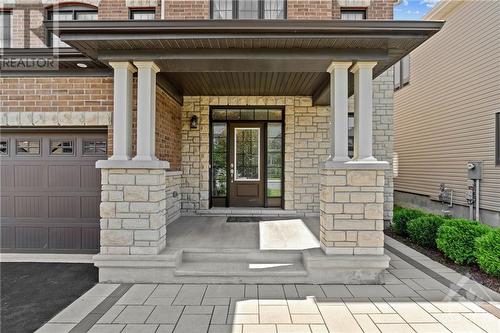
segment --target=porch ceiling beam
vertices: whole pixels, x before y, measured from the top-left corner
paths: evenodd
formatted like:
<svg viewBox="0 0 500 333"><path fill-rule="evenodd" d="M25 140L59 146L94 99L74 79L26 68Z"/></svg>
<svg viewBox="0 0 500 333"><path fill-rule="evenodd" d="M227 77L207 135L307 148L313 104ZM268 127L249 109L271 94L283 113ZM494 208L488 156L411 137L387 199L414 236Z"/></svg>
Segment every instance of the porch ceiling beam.
<svg viewBox="0 0 500 333"><path fill-rule="evenodd" d="M282 48L278 49L266 48L232 48L228 49L146 49L124 50L103 50L99 52L99 60L109 61L129 59L136 60L229 60L305 60L331 60L335 58L360 58L379 59L384 60L388 58L388 51L384 48L373 49L363 48L344 49L326 48L307 49L301 48Z"/></svg>
<svg viewBox="0 0 500 333"><path fill-rule="evenodd" d="M154 59L160 67L162 72L324 72L324 68L333 60L340 61L384 61L388 59L388 52L384 49L276 49L205 49L201 50L191 49L182 49L180 50L147 50L115 51L102 51L99 60L104 62L111 61L141 61Z"/></svg>

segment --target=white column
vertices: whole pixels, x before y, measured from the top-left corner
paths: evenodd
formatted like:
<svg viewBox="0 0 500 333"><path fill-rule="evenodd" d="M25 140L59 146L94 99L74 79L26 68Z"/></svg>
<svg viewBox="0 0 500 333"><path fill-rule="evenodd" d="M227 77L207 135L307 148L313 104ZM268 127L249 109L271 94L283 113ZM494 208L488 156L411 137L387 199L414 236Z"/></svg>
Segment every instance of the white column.
<svg viewBox="0 0 500 333"><path fill-rule="evenodd" d="M372 76L373 68L377 63L375 62L357 62L351 70L354 75L354 84L355 114L354 124L355 128L355 136L354 140L355 144L354 151L354 159L362 161L377 161L373 156L372 150L373 102Z"/></svg>
<svg viewBox="0 0 500 333"><path fill-rule="evenodd" d="M352 63L350 62L332 62L332 63L327 70L330 74L331 81L330 84L330 101L331 117L330 128L331 154L326 164L327 167L330 163L345 162L350 160L348 153L348 70Z"/></svg>
<svg viewBox="0 0 500 333"><path fill-rule="evenodd" d="M156 75L159 71L159 67L154 62L148 61L134 62L134 64L138 69L137 100L137 154L133 159L146 161L157 160L155 153L155 117L156 95Z"/></svg>
<svg viewBox="0 0 500 333"><path fill-rule="evenodd" d="M132 85L133 74L136 70L134 66L128 62L110 62L109 64L114 70L114 90L113 133L113 155L108 159L113 160L129 160L131 156L132 146Z"/></svg>

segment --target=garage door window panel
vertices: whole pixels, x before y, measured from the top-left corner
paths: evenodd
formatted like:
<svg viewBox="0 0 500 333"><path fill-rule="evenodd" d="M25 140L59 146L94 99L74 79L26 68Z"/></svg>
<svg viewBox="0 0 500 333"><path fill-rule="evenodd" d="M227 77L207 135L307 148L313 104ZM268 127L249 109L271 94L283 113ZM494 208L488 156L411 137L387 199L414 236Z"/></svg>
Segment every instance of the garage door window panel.
<svg viewBox="0 0 500 333"><path fill-rule="evenodd" d="M74 154L74 141L72 140L50 140L50 154L53 155L68 155L73 156Z"/></svg>
<svg viewBox="0 0 500 333"><path fill-rule="evenodd" d="M40 154L40 140L34 140L31 139L27 140L17 140L16 143L16 151L18 155L22 155L39 156Z"/></svg>
<svg viewBox="0 0 500 333"><path fill-rule="evenodd" d="M6 139L0 139L0 156L9 156L9 141Z"/></svg>
<svg viewBox="0 0 500 333"><path fill-rule="evenodd" d="M83 143L83 155L90 156L102 156L106 155L107 149L106 141L104 140L84 140Z"/></svg>

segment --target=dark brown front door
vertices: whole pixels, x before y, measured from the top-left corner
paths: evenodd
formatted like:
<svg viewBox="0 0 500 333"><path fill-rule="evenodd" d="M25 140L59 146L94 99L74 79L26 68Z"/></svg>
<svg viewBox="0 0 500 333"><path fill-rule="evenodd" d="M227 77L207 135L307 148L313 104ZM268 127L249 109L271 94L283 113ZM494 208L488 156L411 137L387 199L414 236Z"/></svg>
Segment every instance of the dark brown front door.
<svg viewBox="0 0 500 333"><path fill-rule="evenodd" d="M235 207L260 207L264 206L264 192L265 188L264 183L264 153L265 149L264 142L264 133L265 123L256 122L250 123L230 123L230 130L229 137L230 141L229 162L230 171L229 202L230 206Z"/></svg>

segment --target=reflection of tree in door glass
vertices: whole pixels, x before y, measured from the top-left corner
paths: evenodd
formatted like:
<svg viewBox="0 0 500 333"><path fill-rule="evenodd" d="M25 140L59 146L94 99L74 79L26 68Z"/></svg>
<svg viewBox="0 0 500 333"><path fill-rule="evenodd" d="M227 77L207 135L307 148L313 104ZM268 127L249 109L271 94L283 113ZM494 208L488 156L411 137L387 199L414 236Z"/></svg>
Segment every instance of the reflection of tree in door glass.
<svg viewBox="0 0 500 333"><path fill-rule="evenodd" d="M258 179L259 159L258 155L259 151L259 129L251 129L239 128L235 130L236 132L236 140L235 144L236 154L236 179Z"/></svg>

